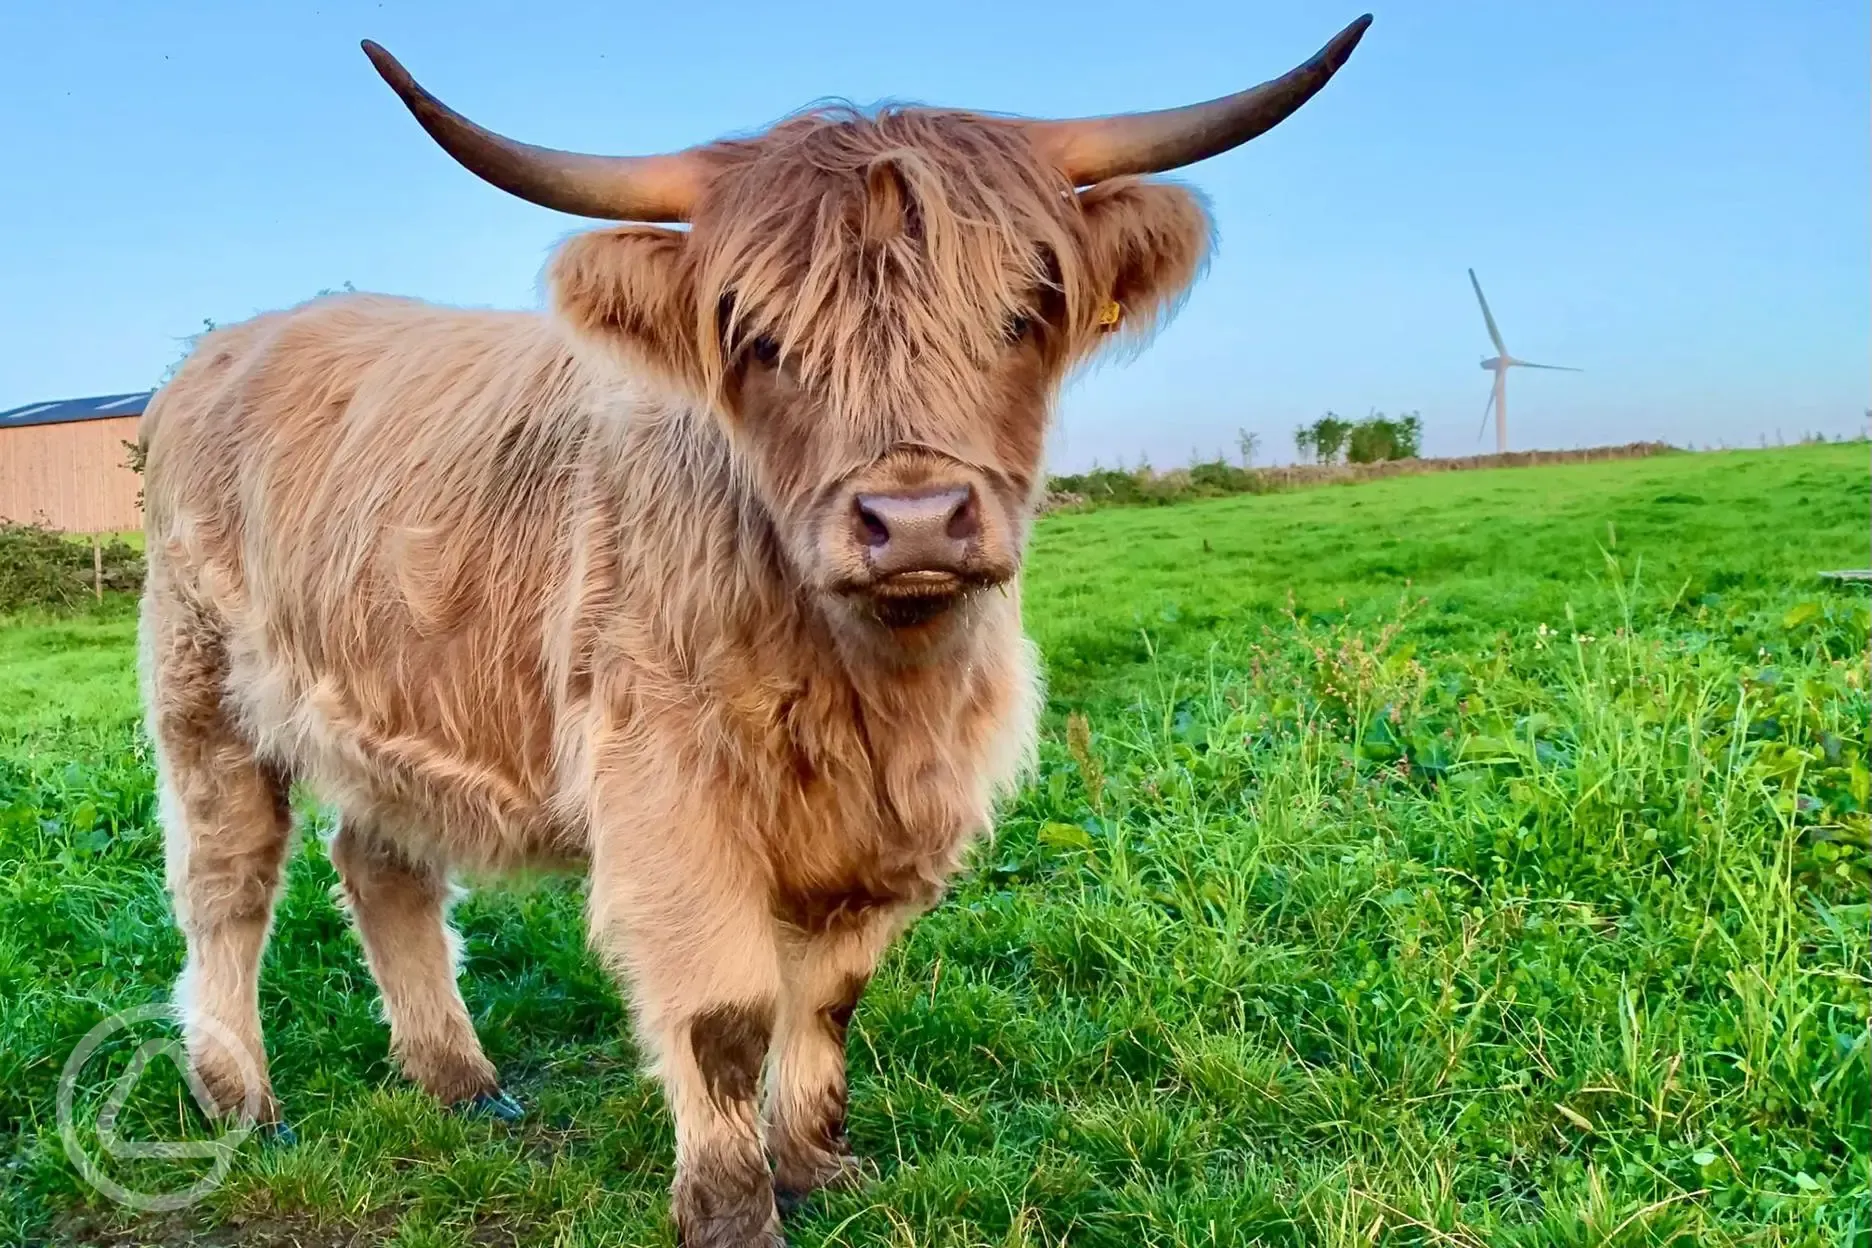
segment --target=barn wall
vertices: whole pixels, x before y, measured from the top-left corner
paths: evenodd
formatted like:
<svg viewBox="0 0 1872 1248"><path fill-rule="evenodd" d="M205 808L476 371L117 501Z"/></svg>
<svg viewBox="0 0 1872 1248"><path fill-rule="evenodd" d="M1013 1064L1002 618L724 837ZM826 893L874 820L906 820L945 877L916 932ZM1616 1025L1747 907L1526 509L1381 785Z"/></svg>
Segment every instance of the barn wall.
<svg viewBox="0 0 1872 1248"><path fill-rule="evenodd" d="M0 520L39 521L79 534L140 529L142 520L136 501L141 479L127 467L124 442L136 440L137 416L0 429Z"/></svg>

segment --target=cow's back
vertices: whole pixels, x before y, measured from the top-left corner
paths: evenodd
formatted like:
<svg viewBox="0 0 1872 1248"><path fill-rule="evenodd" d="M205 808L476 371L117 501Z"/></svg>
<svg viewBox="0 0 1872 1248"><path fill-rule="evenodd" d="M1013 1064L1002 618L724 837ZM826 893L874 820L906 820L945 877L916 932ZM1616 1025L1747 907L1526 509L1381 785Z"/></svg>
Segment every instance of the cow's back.
<svg viewBox="0 0 1872 1248"><path fill-rule="evenodd" d="M226 652L228 700L259 749L347 809L432 827L454 856L491 862L533 856L578 834L549 817L554 709L548 637L562 599L569 526L590 427L585 376L550 321L527 314L453 311L379 297L343 295L208 334L144 416L150 612L182 612Z"/></svg>

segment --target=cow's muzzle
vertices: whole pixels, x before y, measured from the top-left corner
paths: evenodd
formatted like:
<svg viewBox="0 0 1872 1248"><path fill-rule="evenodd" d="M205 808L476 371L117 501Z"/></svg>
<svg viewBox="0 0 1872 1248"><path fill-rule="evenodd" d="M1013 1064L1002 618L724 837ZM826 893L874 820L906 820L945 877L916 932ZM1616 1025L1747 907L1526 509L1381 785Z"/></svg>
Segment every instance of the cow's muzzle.
<svg viewBox="0 0 1872 1248"><path fill-rule="evenodd" d="M851 535L862 557L866 575L861 590L877 620L891 628L911 628L926 624L945 613L971 586L981 583L982 506L974 486L964 484L900 492L859 493L852 497L850 515Z"/></svg>

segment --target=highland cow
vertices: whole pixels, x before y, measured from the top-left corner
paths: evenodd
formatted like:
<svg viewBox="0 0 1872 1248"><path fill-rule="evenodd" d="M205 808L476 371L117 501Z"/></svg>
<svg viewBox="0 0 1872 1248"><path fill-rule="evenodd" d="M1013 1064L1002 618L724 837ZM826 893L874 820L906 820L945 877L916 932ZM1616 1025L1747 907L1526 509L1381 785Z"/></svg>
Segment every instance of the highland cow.
<svg viewBox="0 0 1872 1248"><path fill-rule="evenodd" d="M301 783L338 815L329 853L381 994L399 1067L438 1099L514 1114L459 995L447 909L451 874L548 864L589 871L589 940L623 981L677 1124L673 1218L691 1248L781 1243L779 1213L791 1200L859 1173L845 1143L845 1029L882 949L938 897L1033 747L1039 674L1021 625L1017 574L1043 484L1043 443L1060 379L1106 343L1146 333L1187 291L1206 258L1212 226L1192 191L1140 178L1222 153L1277 124L1325 85L1365 31L1362 18L1292 73L1231 97L1162 112L1049 122L920 108L812 111L753 136L645 158L593 157L519 144L476 126L434 99L376 44L365 51L430 135L472 173L537 205L628 223L571 237L549 264L550 314L456 311L383 296L333 296L208 334L145 415L148 571L140 632L176 915L188 948L179 996L191 1066L217 1109L279 1121L260 1036L256 978L290 841L288 787Z"/></svg>

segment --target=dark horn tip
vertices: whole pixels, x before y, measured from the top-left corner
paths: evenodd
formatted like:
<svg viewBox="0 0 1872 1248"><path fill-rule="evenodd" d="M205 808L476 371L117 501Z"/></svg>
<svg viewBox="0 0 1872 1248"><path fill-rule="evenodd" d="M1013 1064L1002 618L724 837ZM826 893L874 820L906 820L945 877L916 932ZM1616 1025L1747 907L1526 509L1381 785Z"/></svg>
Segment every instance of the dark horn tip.
<svg viewBox="0 0 1872 1248"><path fill-rule="evenodd" d="M362 49L380 75L393 86L400 80L408 78L408 74L394 56L381 45L370 39L363 39L360 45Z"/></svg>
<svg viewBox="0 0 1872 1248"><path fill-rule="evenodd" d="M1354 20L1329 43L1328 50L1335 62L1342 62L1357 45L1373 21L1373 14L1366 13Z"/></svg>

